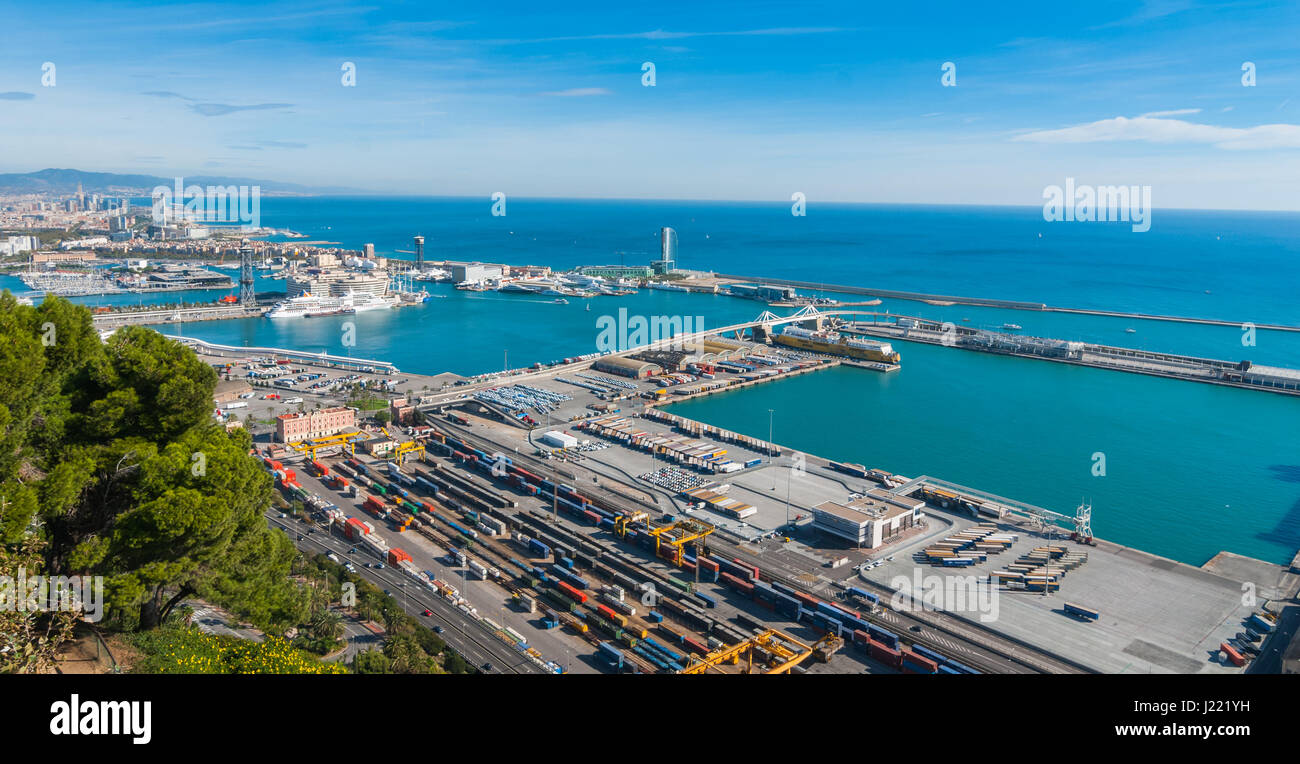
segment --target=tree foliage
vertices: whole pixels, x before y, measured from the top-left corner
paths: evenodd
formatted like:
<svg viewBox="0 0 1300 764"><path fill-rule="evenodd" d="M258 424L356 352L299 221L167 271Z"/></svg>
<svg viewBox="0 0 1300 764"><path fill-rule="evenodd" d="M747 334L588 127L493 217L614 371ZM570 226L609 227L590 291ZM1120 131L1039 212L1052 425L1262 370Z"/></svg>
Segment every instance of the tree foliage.
<svg viewBox="0 0 1300 764"><path fill-rule="evenodd" d="M276 634L306 618L306 596L287 578L295 551L286 536L269 530L262 514L272 501L272 481L250 453L251 439L243 430L228 433L210 418L216 373L187 348L145 327L124 327L102 342L87 309L49 295L38 307L19 305L7 291L0 295L0 453L0 543L11 548L34 536L41 539L41 555L47 574L104 576L107 613L123 627L155 628L183 598L198 594Z"/></svg>

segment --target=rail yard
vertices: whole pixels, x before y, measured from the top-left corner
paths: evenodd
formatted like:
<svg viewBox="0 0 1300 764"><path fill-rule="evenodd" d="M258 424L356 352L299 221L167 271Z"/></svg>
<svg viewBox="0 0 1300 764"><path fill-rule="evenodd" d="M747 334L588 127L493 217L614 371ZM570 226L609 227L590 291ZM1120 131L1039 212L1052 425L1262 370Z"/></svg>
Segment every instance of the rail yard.
<svg viewBox="0 0 1300 764"><path fill-rule="evenodd" d="M1239 557L1229 565L1198 568L1118 546L1069 529L1070 517L926 476L910 477L829 461L661 411L664 402L823 369L842 358L733 340L734 354L680 371L639 379L603 374L590 360L429 396L396 452L380 459L362 455L348 436L297 444L294 459L264 457L282 490L311 504L331 538L387 576L404 576L403 593L437 601L436 616L455 619L478 651L496 650L498 670L550 672L709 673L1232 673L1247 667L1273 624L1269 602L1288 597L1296 577L1281 567ZM832 530L837 518L852 518L867 541L856 543ZM1260 601L1246 604L1241 595L1245 581L1256 585Z"/></svg>

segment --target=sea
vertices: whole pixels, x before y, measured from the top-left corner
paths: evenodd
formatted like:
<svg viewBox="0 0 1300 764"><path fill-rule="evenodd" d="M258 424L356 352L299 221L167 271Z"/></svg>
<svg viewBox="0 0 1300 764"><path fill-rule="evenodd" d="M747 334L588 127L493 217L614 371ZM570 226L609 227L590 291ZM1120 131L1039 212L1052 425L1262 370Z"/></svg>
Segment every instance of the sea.
<svg viewBox="0 0 1300 764"><path fill-rule="evenodd" d="M1039 207L808 204L806 216L793 216L789 204L670 201L510 199L497 217L488 198L263 197L262 224L355 250L372 242L380 255L409 259L413 235L426 236L426 258L545 265L643 264L658 257L661 226L677 230L679 268L827 284L804 293L836 297L831 284L1029 302L1061 307L1218 319L1229 326L887 300L874 309L991 329L1015 322L1026 334L1300 368L1300 333L1251 328L1267 324L1300 325L1300 215L1287 213L1154 210L1150 231L1139 234L1123 223L1045 222ZM1223 550L1278 563L1290 562L1300 543L1300 398L898 342L903 368L889 375L844 367L675 405L673 411L759 437L767 437L767 409L774 409L776 441L795 449L914 476L925 474L1069 514L1083 501L1091 502L1096 536L1198 566ZM742 298L650 290L631 295L554 303L551 298L457 291L448 285L428 285L432 298L421 306L347 316L291 320L255 319L158 325L159 331L233 345L288 347L391 361L406 372L475 374L597 351L601 317L673 315L711 328L754 319L767 305ZM214 300L225 291L75 298L86 305ZM283 291L284 281L258 278L258 291ZM25 293L18 278L1 276L0 287Z"/></svg>

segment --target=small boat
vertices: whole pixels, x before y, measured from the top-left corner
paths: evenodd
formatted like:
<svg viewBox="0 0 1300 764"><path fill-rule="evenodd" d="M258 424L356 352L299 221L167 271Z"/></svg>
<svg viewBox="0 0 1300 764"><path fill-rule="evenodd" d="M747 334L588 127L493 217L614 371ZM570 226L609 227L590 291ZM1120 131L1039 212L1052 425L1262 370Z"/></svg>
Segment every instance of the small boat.
<svg viewBox="0 0 1300 764"><path fill-rule="evenodd" d="M554 304L563 304L567 305L568 301L562 298L558 298L551 301L553 305Z"/></svg>
<svg viewBox="0 0 1300 764"><path fill-rule="evenodd" d="M1005 330L1020 330L1024 328L1018 324L1010 323L1004 323L1001 328Z"/></svg>
<svg viewBox="0 0 1300 764"><path fill-rule="evenodd" d="M1136 333L1137 329L1130 327L1125 329L1125 333Z"/></svg>
<svg viewBox="0 0 1300 764"><path fill-rule="evenodd" d="M591 310L590 303L587 303L586 306L586 311L590 311Z"/></svg>
<svg viewBox="0 0 1300 764"><path fill-rule="evenodd" d="M964 322L969 322L970 320L971 319L967 317L963 317L961 320Z"/></svg>

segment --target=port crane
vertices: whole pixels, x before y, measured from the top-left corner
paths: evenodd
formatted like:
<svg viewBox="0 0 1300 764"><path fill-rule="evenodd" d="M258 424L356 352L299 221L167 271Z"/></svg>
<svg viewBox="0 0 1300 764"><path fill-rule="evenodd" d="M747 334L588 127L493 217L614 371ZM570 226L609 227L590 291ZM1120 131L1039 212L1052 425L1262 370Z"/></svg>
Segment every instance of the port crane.
<svg viewBox="0 0 1300 764"><path fill-rule="evenodd" d="M413 441L409 441L398 444L394 452L394 456L399 467L409 453L415 453L417 458L422 457L425 452L424 446L420 443Z"/></svg>
<svg viewBox="0 0 1300 764"><path fill-rule="evenodd" d="M713 651L702 657L691 657L690 664L679 673L686 674L704 674L710 670L721 671L720 666L725 664L738 665L743 657L746 663L742 673L784 674L814 654L816 648L805 644L794 638L773 629L767 629L740 643ZM755 670L754 659L754 649L763 649L781 662Z"/></svg>
<svg viewBox="0 0 1300 764"><path fill-rule="evenodd" d="M355 441L365 438L366 434L359 432L344 433L290 443L289 447L302 453L310 459L315 461L317 451L325 448L338 447L346 448L351 455L355 455Z"/></svg>
<svg viewBox="0 0 1300 764"><path fill-rule="evenodd" d="M667 544L672 551L672 555L669 559L677 568L683 565L684 552L688 543L701 541L715 530L714 526L692 519L679 521L653 529L648 532L655 540L655 552L658 556L662 544Z"/></svg>

